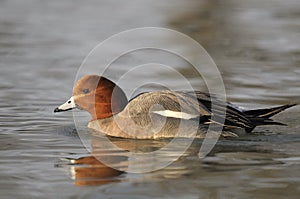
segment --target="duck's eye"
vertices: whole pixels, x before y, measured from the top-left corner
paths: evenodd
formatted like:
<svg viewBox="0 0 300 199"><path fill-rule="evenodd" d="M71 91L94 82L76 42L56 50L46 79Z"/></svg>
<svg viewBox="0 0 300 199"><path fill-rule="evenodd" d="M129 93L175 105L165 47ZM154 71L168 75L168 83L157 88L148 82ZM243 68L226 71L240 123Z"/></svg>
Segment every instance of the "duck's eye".
<svg viewBox="0 0 300 199"><path fill-rule="evenodd" d="M90 92L89 89L84 89L83 92L84 93L86 94Z"/></svg>

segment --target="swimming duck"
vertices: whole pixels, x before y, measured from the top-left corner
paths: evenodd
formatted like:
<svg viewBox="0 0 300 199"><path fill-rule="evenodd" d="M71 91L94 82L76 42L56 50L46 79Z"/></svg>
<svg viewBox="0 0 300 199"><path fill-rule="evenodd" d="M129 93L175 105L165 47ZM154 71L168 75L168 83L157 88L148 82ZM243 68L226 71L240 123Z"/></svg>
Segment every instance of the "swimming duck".
<svg viewBox="0 0 300 199"><path fill-rule="evenodd" d="M269 118L280 112L296 104L285 105L271 108L248 110L244 110L228 102L225 105L214 96L200 91L171 91L167 90L142 93L128 101L127 97L120 87L110 80L104 77L96 75L88 75L83 77L75 84L71 98L65 103L55 109L54 112L67 111L76 108L88 111L91 116L91 120L88 125L89 128L99 131L110 136L126 138L144 139L170 138L175 136L184 137L205 137L208 126L211 125L222 128L221 136L239 136L239 132L250 133L256 126L265 125L286 125L282 123L274 121ZM226 116L212 114L212 101L216 109L216 113L226 111Z"/></svg>

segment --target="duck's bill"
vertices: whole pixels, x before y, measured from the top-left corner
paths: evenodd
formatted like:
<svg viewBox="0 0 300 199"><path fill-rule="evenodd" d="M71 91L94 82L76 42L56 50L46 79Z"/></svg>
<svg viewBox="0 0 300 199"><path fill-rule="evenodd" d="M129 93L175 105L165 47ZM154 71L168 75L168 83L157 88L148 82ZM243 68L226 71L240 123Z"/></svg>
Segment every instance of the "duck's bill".
<svg viewBox="0 0 300 199"><path fill-rule="evenodd" d="M76 103L75 105L74 99L72 96L69 100L60 106L56 108L55 108L54 112L59 112L66 111L76 108Z"/></svg>

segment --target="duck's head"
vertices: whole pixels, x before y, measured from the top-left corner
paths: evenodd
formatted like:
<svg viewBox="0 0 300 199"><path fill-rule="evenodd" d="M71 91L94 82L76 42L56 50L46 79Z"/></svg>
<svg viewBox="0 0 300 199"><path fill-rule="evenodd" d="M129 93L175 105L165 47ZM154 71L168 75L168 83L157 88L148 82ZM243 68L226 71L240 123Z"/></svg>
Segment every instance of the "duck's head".
<svg viewBox="0 0 300 199"><path fill-rule="evenodd" d="M120 87L119 87L114 83L106 78L96 75L87 75L78 80L74 87L73 91L72 96L69 100L60 106L53 111L56 112L67 111L76 108L82 109L88 111L91 115L93 120L106 118L111 116L123 110L126 105L128 101L125 94Z"/></svg>

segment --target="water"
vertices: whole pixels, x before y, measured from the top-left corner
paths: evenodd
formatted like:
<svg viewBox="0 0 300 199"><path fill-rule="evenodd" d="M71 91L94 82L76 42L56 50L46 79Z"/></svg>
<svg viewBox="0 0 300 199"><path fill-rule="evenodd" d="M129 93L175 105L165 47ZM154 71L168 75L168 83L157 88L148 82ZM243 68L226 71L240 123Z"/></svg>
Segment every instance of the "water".
<svg viewBox="0 0 300 199"><path fill-rule="evenodd" d="M206 48L221 70L225 83L228 99L242 106L253 107L269 106L294 102L299 103L300 89L299 74L300 53L299 34L300 3L296 0L280 1L252 1L242 2L234 0L226 1L128 1L51 1L31 0L25 1L12 0L0 2L0 61L1 67L0 102L1 148L0 198L206 198L298 198L300 191L300 143L299 128L300 110L299 105L276 116L277 120L287 123L288 127L272 126L257 128L254 134L239 138L220 141L209 156L200 161L197 155L202 140L195 140L189 149L176 161L164 169L150 173L142 174L123 173L106 167L93 159L85 148L74 130L72 113L54 114L53 109L69 98L77 70L83 59L93 47L111 35L131 28L147 26L159 26L172 28L187 34L197 40ZM99 154L112 160L115 166L126 168L131 160L124 153L117 151L98 149L102 142L99 137L91 137L91 147ZM111 141L133 151L148 151L157 150L169 141L134 141L115 139ZM154 160L159 161L171 159L179 152L175 151L167 151ZM181 72L193 80L193 72L182 68ZM156 78L165 78L175 82L171 75L166 78L165 74L156 74ZM137 81L146 78L137 76Z"/></svg>

